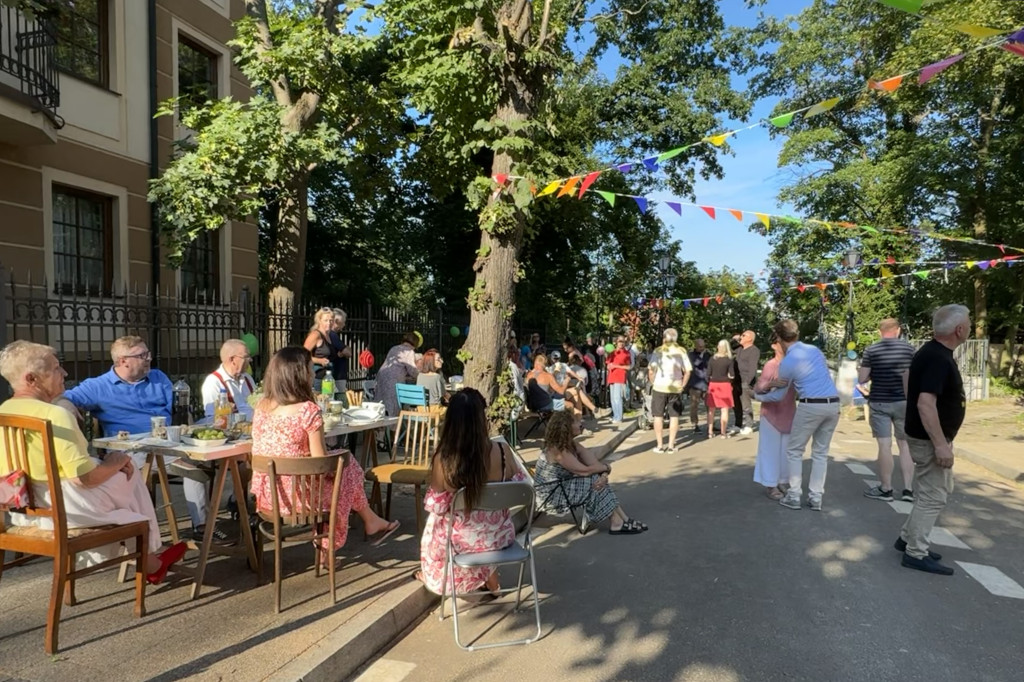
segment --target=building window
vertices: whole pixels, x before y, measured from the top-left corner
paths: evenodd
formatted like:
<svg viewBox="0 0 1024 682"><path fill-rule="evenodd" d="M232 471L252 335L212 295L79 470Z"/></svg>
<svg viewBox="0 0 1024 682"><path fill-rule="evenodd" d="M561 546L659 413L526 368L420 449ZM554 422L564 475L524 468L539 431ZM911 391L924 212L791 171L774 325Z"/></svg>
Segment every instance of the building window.
<svg viewBox="0 0 1024 682"><path fill-rule="evenodd" d="M178 45L178 94L181 99L181 108L185 110L202 105L218 97L217 76L217 55L179 34Z"/></svg>
<svg viewBox="0 0 1024 682"><path fill-rule="evenodd" d="M107 0L63 0L54 14L54 21L57 38L56 61L61 71L83 80L107 87L109 79L109 66L108 11Z"/></svg>
<svg viewBox="0 0 1024 682"><path fill-rule="evenodd" d="M109 295L112 289L113 269L112 198L72 188L53 186L54 279L55 291L66 294Z"/></svg>
<svg viewBox="0 0 1024 682"><path fill-rule="evenodd" d="M188 303L214 303L218 298L220 270L219 263L219 233L207 230L199 234L186 250L181 268L181 300Z"/></svg>

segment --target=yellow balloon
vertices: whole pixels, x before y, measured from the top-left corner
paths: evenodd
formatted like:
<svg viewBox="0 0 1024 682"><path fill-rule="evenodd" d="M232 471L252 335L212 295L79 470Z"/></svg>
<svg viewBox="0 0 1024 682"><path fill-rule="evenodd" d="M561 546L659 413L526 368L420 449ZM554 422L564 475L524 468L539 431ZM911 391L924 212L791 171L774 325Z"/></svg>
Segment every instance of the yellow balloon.
<svg viewBox="0 0 1024 682"><path fill-rule="evenodd" d="M847 343L847 349L850 350L854 350L856 347L856 342L851 341Z"/></svg>

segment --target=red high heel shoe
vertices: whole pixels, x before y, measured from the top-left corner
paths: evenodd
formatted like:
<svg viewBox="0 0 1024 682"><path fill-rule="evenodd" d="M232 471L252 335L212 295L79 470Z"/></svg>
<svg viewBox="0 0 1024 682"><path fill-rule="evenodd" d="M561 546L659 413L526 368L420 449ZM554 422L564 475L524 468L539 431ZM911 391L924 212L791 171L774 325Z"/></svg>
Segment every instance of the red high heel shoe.
<svg viewBox="0 0 1024 682"><path fill-rule="evenodd" d="M147 575L147 580L150 584L157 585L163 581L170 566L182 559L187 550L187 544L183 542L178 542L156 556L160 561L161 565L159 569Z"/></svg>

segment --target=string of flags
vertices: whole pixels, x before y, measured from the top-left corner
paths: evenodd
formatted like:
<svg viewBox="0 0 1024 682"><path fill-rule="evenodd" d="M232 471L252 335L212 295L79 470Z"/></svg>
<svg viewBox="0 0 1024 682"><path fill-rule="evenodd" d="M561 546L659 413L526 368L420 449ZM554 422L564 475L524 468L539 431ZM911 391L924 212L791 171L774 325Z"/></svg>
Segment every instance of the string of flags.
<svg viewBox="0 0 1024 682"><path fill-rule="evenodd" d="M839 279L828 282L798 283L785 286L776 286L771 289L776 295L786 291L796 291L803 293L809 289L824 292L828 289L859 284L870 286L882 286L886 281L898 278L908 282L912 276L924 281L937 272L945 273L958 267L975 268L986 270L1004 264L1008 267L1023 263L1022 256L1014 255L991 260L979 261L947 262L940 267L925 269L921 269L906 273L894 273L887 267L880 267L881 273L875 277L864 277L857 279ZM638 307L664 308L673 304L681 305L686 309L693 307L707 307L714 303L720 304L730 299L740 299L765 294L760 288L748 291L711 294L689 298L638 298L633 302Z"/></svg>
<svg viewBox="0 0 1024 682"><path fill-rule="evenodd" d="M902 227L882 227L865 225L844 221L827 221L814 218L803 219L792 216L776 214L765 211L755 211L694 203L674 199L664 201L665 205L681 216L684 207L699 209L710 218L716 220L720 216L729 215L741 222L750 215L762 224L766 232L772 230L773 222L810 228L821 227L825 229L840 230L856 229L866 233L874 234L885 233L906 235L994 248L1004 254L1008 251L1024 253L1024 248L988 242L972 238L945 234L936 231ZM642 196L610 192L602 190L593 190L613 207L618 197L632 199L641 211L646 213L652 199Z"/></svg>
<svg viewBox="0 0 1024 682"><path fill-rule="evenodd" d="M921 14L923 8L941 1L942 0L874 0L879 4L903 11L928 22L946 25L944 23L930 16ZM949 26L955 30L975 38L986 38L1005 34L1010 31L972 24L968 22L959 22Z"/></svg>

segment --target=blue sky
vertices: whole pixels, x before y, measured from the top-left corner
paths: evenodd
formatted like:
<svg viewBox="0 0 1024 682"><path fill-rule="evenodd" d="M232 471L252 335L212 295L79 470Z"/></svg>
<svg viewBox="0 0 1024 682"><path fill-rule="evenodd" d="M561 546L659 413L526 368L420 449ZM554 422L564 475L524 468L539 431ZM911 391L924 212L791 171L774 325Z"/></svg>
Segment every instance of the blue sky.
<svg viewBox="0 0 1024 682"><path fill-rule="evenodd" d="M698 180L695 188L696 202L707 205L773 213L791 213L791 208L779 204L776 197L784 182L784 172L777 169L777 160L783 137L770 138L767 128L758 127L729 139L731 154L720 156L724 172L722 180ZM748 231L748 226L755 218L746 215L741 223L727 213L713 220L697 208L684 207L681 217L662 203L654 209L667 226L672 237L682 242L682 254L685 259L694 261L701 270L718 269L726 265L738 271L756 274L763 269L769 250L766 238ZM795 15L811 4L810 0L768 0L762 8L747 9L742 0L722 0L719 4L727 25L752 26L757 22L759 12L777 16ZM769 115L776 102L775 98L757 101L749 122L725 121L726 130L742 127ZM745 80L737 76L734 85L738 88L745 88ZM651 196L666 198L668 194L655 194Z"/></svg>

